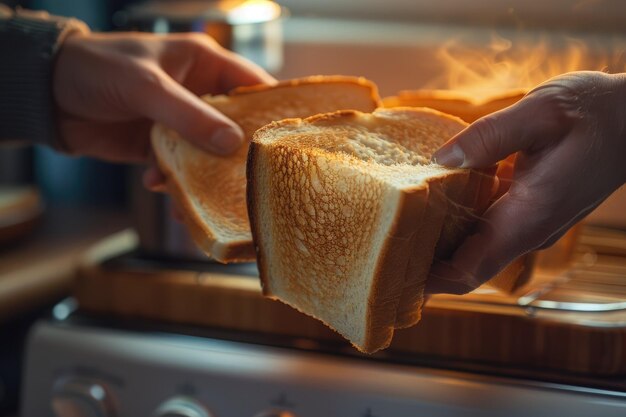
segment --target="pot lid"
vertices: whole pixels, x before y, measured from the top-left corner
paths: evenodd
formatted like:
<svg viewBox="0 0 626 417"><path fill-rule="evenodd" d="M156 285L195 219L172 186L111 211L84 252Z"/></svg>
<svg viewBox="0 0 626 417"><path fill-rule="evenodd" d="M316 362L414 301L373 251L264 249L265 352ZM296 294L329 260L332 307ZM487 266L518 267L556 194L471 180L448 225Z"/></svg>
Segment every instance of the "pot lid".
<svg viewBox="0 0 626 417"><path fill-rule="evenodd" d="M199 20L225 23L233 25L261 23L277 19L281 16L281 7L273 1L269 0L152 0L130 6L124 11L125 18L129 21L153 21L159 18L174 22L186 22Z"/></svg>

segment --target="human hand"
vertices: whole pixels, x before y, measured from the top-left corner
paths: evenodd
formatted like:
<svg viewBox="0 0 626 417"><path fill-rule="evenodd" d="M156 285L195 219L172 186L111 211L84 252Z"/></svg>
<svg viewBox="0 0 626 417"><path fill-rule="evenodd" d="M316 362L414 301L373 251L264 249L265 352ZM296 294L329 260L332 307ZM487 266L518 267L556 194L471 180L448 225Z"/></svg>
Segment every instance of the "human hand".
<svg viewBox="0 0 626 417"><path fill-rule="evenodd" d="M465 293L474 289L495 275L516 258L531 251L548 247L558 240L566 231L590 212L626 181L626 74L611 75L599 72L575 72L556 77L537 87L515 105L480 119L446 143L433 157L438 163L448 166L474 168L489 166L518 151L511 183L507 192L485 212L474 233L464 241L450 260L435 262L425 288L427 293Z"/></svg>
<svg viewBox="0 0 626 417"><path fill-rule="evenodd" d="M150 127L155 120L179 132L184 137L207 151L224 155L234 152L243 142L243 133L236 124L200 99L197 95L225 93L236 86L276 82L273 78L257 66L220 47L215 41L203 34L175 34L167 36L135 33L73 35L64 42L58 54L54 70L53 89L58 111L59 131L64 150L72 154L93 156L112 161L138 163L148 162L151 154ZM144 174L144 184L149 188L158 188L163 179L158 170L151 168Z"/></svg>

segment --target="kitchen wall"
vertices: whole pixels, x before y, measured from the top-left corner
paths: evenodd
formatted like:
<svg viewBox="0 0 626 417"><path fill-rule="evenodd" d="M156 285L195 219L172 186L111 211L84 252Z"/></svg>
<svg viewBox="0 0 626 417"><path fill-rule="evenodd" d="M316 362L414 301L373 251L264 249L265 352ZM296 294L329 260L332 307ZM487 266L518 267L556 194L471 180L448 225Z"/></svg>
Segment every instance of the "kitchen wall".
<svg viewBox="0 0 626 417"><path fill-rule="evenodd" d="M626 13L626 2L619 0L484 0L477 1L463 0L324 0L279 0L296 15L320 16L325 17L359 18L414 21L431 21L450 23L477 24L492 26L536 27L592 29L606 31L626 31L624 20Z"/></svg>
<svg viewBox="0 0 626 417"><path fill-rule="evenodd" d="M277 76L282 79L317 74L339 74L363 76L377 82L382 96L392 95L403 89L434 88L464 89L463 82L479 81L486 82L493 78L505 79L509 87L522 86L531 87L553 75L571 70L587 69L591 70L608 69L614 72L626 71L626 34L561 30L543 30L523 31L513 28L491 28L449 24L343 19L339 18L305 17L297 15L284 21L284 66ZM616 225L626 229L626 188L623 187L588 218L594 223ZM455 68L450 68L451 62L460 65ZM517 70L524 66L524 74ZM472 64L465 59L475 59ZM451 85L453 80L460 85Z"/></svg>

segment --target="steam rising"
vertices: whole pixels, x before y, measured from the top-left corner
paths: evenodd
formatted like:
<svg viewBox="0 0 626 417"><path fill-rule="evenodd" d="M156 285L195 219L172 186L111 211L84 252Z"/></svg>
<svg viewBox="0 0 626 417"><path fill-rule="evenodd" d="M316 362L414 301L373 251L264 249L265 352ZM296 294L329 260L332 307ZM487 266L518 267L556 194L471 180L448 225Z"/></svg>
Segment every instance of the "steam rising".
<svg viewBox="0 0 626 417"><path fill-rule="evenodd" d="M535 42L515 43L508 39L494 33L488 45L481 47L469 46L458 40L452 40L445 43L437 53L437 58L443 65L444 71L441 76L434 79L425 88L449 89L467 96L476 102L488 99L505 91L515 89L529 89L554 76L576 70L599 70L613 72L621 72L626 70L626 62L624 50L603 54L606 56L597 56L601 51L593 50L586 44L578 40L570 38L563 39L558 45L545 39Z"/></svg>

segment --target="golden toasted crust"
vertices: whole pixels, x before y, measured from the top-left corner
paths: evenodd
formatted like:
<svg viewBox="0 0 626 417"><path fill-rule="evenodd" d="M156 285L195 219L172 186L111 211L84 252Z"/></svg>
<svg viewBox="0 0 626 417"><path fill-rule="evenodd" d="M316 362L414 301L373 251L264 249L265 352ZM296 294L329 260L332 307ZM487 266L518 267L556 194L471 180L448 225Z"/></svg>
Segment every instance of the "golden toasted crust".
<svg viewBox="0 0 626 417"><path fill-rule="evenodd" d="M383 99L384 106L389 108L401 106L430 107L457 116L470 123L484 116L514 104L527 94L527 89L512 89L480 99L457 91L447 90L408 90L399 92L396 96L387 97ZM466 218L458 222L450 223L450 218L446 219L446 224L454 224L454 228L448 227L447 236L438 247L438 257L449 257L460 242L471 230L476 218L480 217L494 198L498 198L494 172L498 167L494 166L480 170L473 170L468 183L468 187L473 190L468 196L475 196L474 202L466 200L462 206L474 208L466 213ZM512 292L524 285L528 280L533 267L533 257L524 255L491 280L488 284L505 292ZM409 320L405 314L404 325L416 320ZM458 209L456 215L462 214Z"/></svg>
<svg viewBox="0 0 626 417"><path fill-rule="evenodd" d="M439 110L445 113L455 115L470 123L486 115L511 105L520 100L528 91L524 89L515 89L502 92L483 99L479 100L472 96L462 94L461 92L448 90L407 90L399 92L396 96L385 97L383 100L383 106L388 108L408 106L413 107L427 107Z"/></svg>
<svg viewBox="0 0 626 417"><path fill-rule="evenodd" d="M423 260L434 258L431 253L435 252L435 257L442 261L453 254L464 238L470 234L474 226L489 204L495 192L495 166L484 169L469 171L468 176L460 174L456 179L447 178L447 192L443 184L439 184L439 191L432 192L429 201L430 206L423 224L424 229L413 253L428 254L426 258L420 257L414 257L413 276L421 276L428 274L431 264L425 264ZM404 328L413 326L419 321L423 297L420 289L419 293L408 291L404 293L399 305L396 321L396 328ZM512 280L514 271L510 269L507 280ZM430 186L432 191L436 184L431 182ZM423 288L423 281L418 284Z"/></svg>
<svg viewBox="0 0 626 417"><path fill-rule="evenodd" d="M251 142L249 149L246 167L246 175L247 179L246 192L246 197L249 221L253 238L261 235L260 222L256 215L257 209L255 204L258 191L259 182L254 168L258 165L258 158L259 148L258 144ZM268 281L269 275L267 260L259 254L264 253L264 240L256 238L253 243L263 295L270 297Z"/></svg>
<svg viewBox="0 0 626 417"><path fill-rule="evenodd" d="M248 164L248 200L250 220L258 252L259 269L265 294L281 300L306 313L316 317L346 336L331 316L319 317L311 309L316 302L307 299L318 296L318 290L311 292L306 266L296 266L302 256L293 257L288 263L289 272L303 279L293 288L287 288L288 296L284 296L284 288L276 292L278 276L271 276L277 261L284 262L285 254L276 252L276 243L262 227L261 210L271 211L273 220L279 221L288 228L302 206L298 192L310 186L301 184L289 198L289 188L282 187L274 198L261 193L268 193L268 185L285 180L274 178L261 180L258 175L295 163L296 172L306 176L317 169L299 165L296 160L304 160L295 154L271 161L258 159L261 152L265 155L284 152L288 146L299 154L308 152L306 160L310 161L322 155L328 165L365 166L390 163L395 166L399 160L391 153L390 160L366 153L362 156L355 148L345 145L336 136L359 138L363 134L372 136L364 142L384 153L397 148L373 144L381 137L404 152L404 156L419 153L422 159L408 158L409 164L427 164L433 151L446 140L466 125L457 118L427 109L379 109L371 115L353 111L343 111L313 116L306 119L290 119L272 123L258 130L250 149ZM440 167L442 171L413 186L403 186L392 209L393 221L385 232L383 243L371 256L376 261L367 298L366 330L362 338L350 340L359 350L370 353L388 346L392 337L394 328L412 321L421 304L423 287L441 229L448 199L443 195L431 201L429 189L431 184L438 194L444 194L449 183L464 182L469 175L467 170L453 170ZM283 200L291 208L282 215L276 208L260 207L263 196L267 201ZM378 211L371 209L367 223L357 223L363 226L385 223ZM288 229L273 233L285 242L290 240ZM335 226L350 224L349 230L356 226L346 217ZM326 258L334 266L332 255L327 254L315 262L323 263ZM406 305L398 318L398 311L403 299ZM346 236L356 239L360 234L346 232ZM422 214L428 211L427 206L434 212L422 219ZM362 191L350 188L352 197ZM318 195L313 199L322 205L322 196ZM340 197L334 197L334 203L343 204ZM312 212L317 213L321 208L314 204ZM366 176L369 168L365 168L361 173ZM275 175L287 175L282 170ZM435 220L433 225L424 219ZM339 240L341 234L331 239ZM416 139L415 135L421 136L421 141Z"/></svg>
<svg viewBox="0 0 626 417"><path fill-rule="evenodd" d="M379 96L377 86L371 81L363 77L346 76L338 75L317 75L312 76L280 81L276 84L268 85L263 84L251 86L243 86L235 88L228 93L229 97L240 96L267 91L275 91L284 88L289 88L306 85L323 83L326 84L352 84L367 88L371 91L371 99L376 103L376 107L382 106L382 101Z"/></svg>
<svg viewBox="0 0 626 417"><path fill-rule="evenodd" d="M213 233L212 229L207 226L194 209L189 206L188 200L184 197L185 193L181 190L176 181L170 180L171 174L166 181L167 192L172 196L178 210L182 217L183 222L191 234L194 241L198 247L209 256L213 257L219 261L226 259L230 262L248 262L256 259L256 255L249 241L232 242L219 248L215 247L215 242L219 240Z"/></svg>
<svg viewBox="0 0 626 417"><path fill-rule="evenodd" d="M411 249L407 244L419 225L412 216L398 216L389 230L389 235L381 249L376 266L377 279L371 291L372 296L367 300L368 306L377 313L368 315L366 326L370 329L363 341L353 346L364 352L370 353L388 346L392 339L397 304L403 281L397 278L405 275ZM258 177L259 165L268 164L267 160L261 161L259 157L260 152L268 153L268 149L262 150L262 145L253 142L250 147L248 163L248 200L250 221L258 252L258 266L264 295L285 302L301 312L311 315L311 311L297 302L283 299L272 290L271 277L268 264L272 260L266 255L271 249L265 244L272 245L267 236L262 234L261 221L257 214L260 208L256 205L261 199L259 193L268 190L260 182ZM427 199L427 188L418 187L407 191L400 198L398 211L411 213L419 219L425 208ZM297 291L297 298L315 297L316 295L308 290L305 279L304 286L300 285L289 291ZM338 330L333 320L325 320L320 317L316 317L334 330ZM280 235L282 239L289 239L289 232L276 231L275 235ZM283 126L296 122L292 120L280 122ZM355 238L354 233L344 232L351 239ZM330 242L335 247L334 241L340 237L335 235ZM280 255L274 251L270 256L275 257ZM290 200L288 204L295 204L297 200ZM378 219L370 223L378 223ZM313 242L313 246L320 245Z"/></svg>
<svg viewBox="0 0 626 417"><path fill-rule="evenodd" d="M367 317L368 321L367 327L371 329L363 346L358 348L364 352L370 353L387 348L392 341L398 308L403 296L403 291L409 289L407 282L414 272L409 269L411 259L415 256L414 247L410 244L420 231L421 220L426 210L428 199L428 188L417 188L407 191L402 195L400 205L397 211L399 215L393 228L380 255L380 261L377 266L376 274L378 278L373 285L368 302L374 312ZM427 275L422 275L424 281Z"/></svg>
<svg viewBox="0 0 626 417"><path fill-rule="evenodd" d="M168 176L168 188L182 209L185 222L198 245L217 260L223 262L253 261L255 257L246 205L245 178L245 167L248 151L247 143L230 157L222 157L205 152L188 143L183 144L187 153L185 165L174 169L168 167L167 159L158 154L170 150L161 148L158 140L152 139L159 166ZM263 85L235 89L226 96L203 97L205 101L240 125L249 141L258 128L270 122L292 116L304 117L323 112L346 108L368 111L374 110L380 102L374 84L362 78L334 76L318 76L286 81L271 86ZM165 129L156 129L152 131L166 135L173 141L182 141L177 135ZM215 225L219 224L220 234L216 232L206 220L209 216ZM226 241L219 236L229 236Z"/></svg>
<svg viewBox="0 0 626 417"><path fill-rule="evenodd" d="M183 189L174 172L170 163L164 160L164 155L160 152L155 152L155 156L158 165L166 178L166 190L172 197L174 203L180 214L185 225L191 234L194 241L202 251L220 261L227 258L229 262L245 262L255 259L255 253L248 240L237 241L231 242L227 245L219 245L219 239L202 218L198 210L193 205L188 195L188 191ZM163 126L155 125L152 134L155 141L158 135L166 134Z"/></svg>
<svg viewBox="0 0 626 417"><path fill-rule="evenodd" d="M412 249L404 284L404 288L399 302L394 325L397 329L410 327L416 324L421 319L421 311L424 300L423 291L428 273L435 255L435 247L440 237L445 217L447 213L447 200L444 192L443 183L444 179L437 179L429 182L429 189L428 204L416 234L409 245Z"/></svg>

